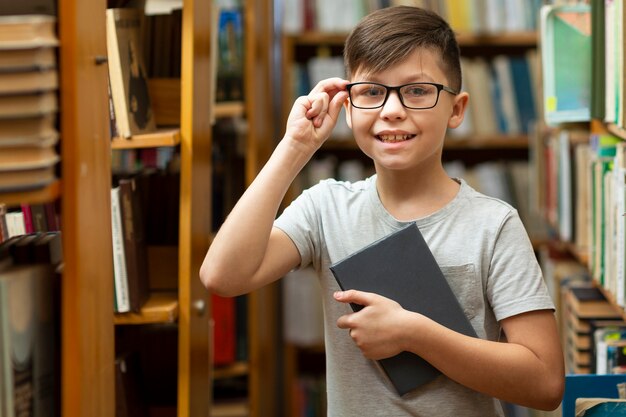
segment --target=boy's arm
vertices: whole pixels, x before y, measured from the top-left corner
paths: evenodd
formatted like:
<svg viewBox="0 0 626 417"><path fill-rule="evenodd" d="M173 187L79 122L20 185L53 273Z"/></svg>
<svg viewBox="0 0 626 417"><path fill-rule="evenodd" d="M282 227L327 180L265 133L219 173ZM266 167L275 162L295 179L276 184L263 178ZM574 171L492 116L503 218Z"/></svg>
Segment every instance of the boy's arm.
<svg viewBox="0 0 626 417"><path fill-rule="evenodd" d="M338 301L355 303L367 306L360 311L343 316L338 320L338 327L350 330L350 335L366 357L373 359L380 359L392 356L402 351L410 351L422 357L451 379L472 389L509 402L537 409L550 410L557 408L563 395L564 383L564 361L555 318L552 310L539 310L521 314L502 320L501 325L507 337L507 343L489 341L460 334L441 325L420 314L405 310L393 300L371 293L350 290L334 295Z"/></svg>
<svg viewBox="0 0 626 417"><path fill-rule="evenodd" d="M219 230L206 255L200 270L200 277L205 286L215 293L226 296L233 296L249 292L279 278L299 264L300 256L294 244L285 233L272 227L281 202L292 182L314 153L328 137L336 123L341 107L347 98L345 86L348 82L337 77L319 82L308 96L298 98L294 104L288 119L286 133L261 171L239 200Z"/></svg>

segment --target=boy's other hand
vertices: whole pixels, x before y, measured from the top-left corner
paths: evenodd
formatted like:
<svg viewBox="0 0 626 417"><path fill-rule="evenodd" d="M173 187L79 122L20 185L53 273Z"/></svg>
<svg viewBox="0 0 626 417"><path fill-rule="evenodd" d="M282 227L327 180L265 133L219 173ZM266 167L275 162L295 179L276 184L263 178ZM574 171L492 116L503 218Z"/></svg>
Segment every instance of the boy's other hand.
<svg viewBox="0 0 626 417"><path fill-rule="evenodd" d="M287 123L285 137L305 146L306 151L315 152L329 136L337 122L341 108L348 97L346 86L349 82L340 78L329 78L319 82L307 96L299 97L295 102L290 113Z"/></svg>
<svg viewBox="0 0 626 417"><path fill-rule="evenodd" d="M405 350L403 346L404 334L407 330L406 325L410 312L402 308L397 302L377 294L354 290L347 290L334 293L334 297L338 302L358 304L364 307L360 310L340 317L337 321L337 326L342 329L348 329L351 337L366 358L376 360L393 356Z"/></svg>

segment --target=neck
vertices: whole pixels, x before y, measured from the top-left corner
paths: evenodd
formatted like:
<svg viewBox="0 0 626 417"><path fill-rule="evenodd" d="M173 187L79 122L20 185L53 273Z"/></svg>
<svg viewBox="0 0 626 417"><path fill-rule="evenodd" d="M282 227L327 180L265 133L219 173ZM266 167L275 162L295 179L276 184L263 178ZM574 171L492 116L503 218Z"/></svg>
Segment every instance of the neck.
<svg viewBox="0 0 626 417"><path fill-rule="evenodd" d="M401 221L409 221L427 216L439 210L452 201L459 191L460 185L448 176L443 167L439 165L439 169L418 172L394 171L378 171L377 176L377 190L382 203L386 210L395 218Z"/></svg>

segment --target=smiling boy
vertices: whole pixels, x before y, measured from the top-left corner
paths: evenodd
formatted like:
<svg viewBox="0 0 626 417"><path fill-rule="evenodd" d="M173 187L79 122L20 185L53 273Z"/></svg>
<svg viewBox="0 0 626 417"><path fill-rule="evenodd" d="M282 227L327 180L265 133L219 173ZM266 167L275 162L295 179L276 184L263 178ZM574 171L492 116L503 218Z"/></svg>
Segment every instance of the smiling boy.
<svg viewBox="0 0 626 417"><path fill-rule="evenodd" d="M470 97L461 88L459 49L449 25L434 12L412 7L391 7L369 14L355 27L346 41L344 56L349 81L335 78L319 82L308 96L298 98L292 107L284 136L263 169L238 202L213 241L201 269L201 279L210 290L227 297L246 293L279 279L295 267L315 267L324 296L328 416L503 416L498 399L538 409L555 409L560 403L564 385L563 359L551 301L531 245L516 210L504 202L479 194L461 179L450 179L443 168L441 159L446 130L460 126ZM458 334L417 313L404 310L396 302L375 294L356 291L340 292L328 266L412 222L417 224L479 338ZM354 183L325 180L303 192L276 220L279 207L291 183L330 134L343 105L358 147L374 161L376 175ZM374 360L392 356L407 350L423 357L444 374L400 398ZM354 314L348 303L366 306Z"/></svg>

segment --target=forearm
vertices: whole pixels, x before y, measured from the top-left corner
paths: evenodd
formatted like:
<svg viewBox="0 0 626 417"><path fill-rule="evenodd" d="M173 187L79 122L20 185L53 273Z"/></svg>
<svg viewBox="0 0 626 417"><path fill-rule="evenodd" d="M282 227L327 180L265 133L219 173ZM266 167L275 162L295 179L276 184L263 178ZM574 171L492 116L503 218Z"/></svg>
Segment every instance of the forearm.
<svg viewBox="0 0 626 417"><path fill-rule="evenodd" d="M310 158L310 152L300 149L289 140L283 140L278 145L266 164L239 200L220 228L208 251L199 274L205 286L216 292L226 294L238 294L248 292L253 289L254 284L251 279L259 269L265 256L273 223L280 205L291 183Z"/></svg>
<svg viewBox="0 0 626 417"><path fill-rule="evenodd" d="M475 390L503 400L533 408L544 409L553 409L559 405L563 382L560 364L556 363L560 357L540 357L527 347L520 344L495 342L461 335L420 316L414 314L415 331L410 332L409 338L406 342L408 349L421 356L449 377L459 383Z"/></svg>

